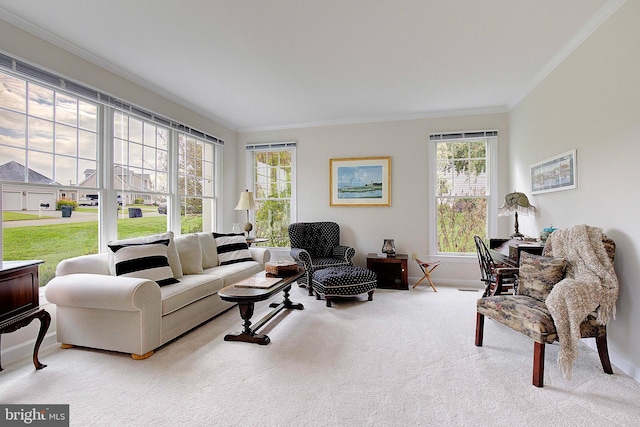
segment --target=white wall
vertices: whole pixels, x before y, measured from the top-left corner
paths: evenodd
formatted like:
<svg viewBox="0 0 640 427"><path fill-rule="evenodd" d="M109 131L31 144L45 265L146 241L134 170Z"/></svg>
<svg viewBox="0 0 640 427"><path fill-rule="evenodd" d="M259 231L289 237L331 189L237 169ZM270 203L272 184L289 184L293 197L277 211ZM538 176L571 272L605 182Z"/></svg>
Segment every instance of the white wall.
<svg viewBox="0 0 640 427"><path fill-rule="evenodd" d="M416 253L420 258L428 257L428 204L431 195L428 186L428 137L429 133L494 129L499 131L500 168L506 172L500 175L500 194L504 194L507 189L507 148L509 139L507 113L408 120L242 133L238 134L238 157L245 156L245 144L284 141L297 141L297 197L298 221L310 221L329 220L341 224L341 242L356 248L355 265L366 266L366 253L380 251L384 238L394 238L398 253ZM364 157L370 156L391 156L391 207L329 207L329 158ZM464 262L446 262L432 274L435 282L456 285L480 285L477 261L473 258ZM413 262L409 262L409 276L415 278L421 276L418 266ZM245 176L244 162L239 162L238 179L241 183ZM501 230L503 235L508 233L508 221Z"/></svg>
<svg viewBox="0 0 640 427"><path fill-rule="evenodd" d="M640 224L637 216L640 210L637 186L637 171L640 158L640 50L637 45L640 40L640 1L629 1L584 42L537 87L513 109L510 115L511 145L510 149L511 181L514 187L530 189L529 165L571 149L577 149L578 189L535 195L531 201L538 209L536 221L522 224L524 232L532 234L551 224L560 228L582 223L602 227L605 233L617 242L617 252L615 266L620 282L617 318L609 324L609 347L614 356L612 362L640 381L640 352L640 288L637 281L640 276Z"/></svg>

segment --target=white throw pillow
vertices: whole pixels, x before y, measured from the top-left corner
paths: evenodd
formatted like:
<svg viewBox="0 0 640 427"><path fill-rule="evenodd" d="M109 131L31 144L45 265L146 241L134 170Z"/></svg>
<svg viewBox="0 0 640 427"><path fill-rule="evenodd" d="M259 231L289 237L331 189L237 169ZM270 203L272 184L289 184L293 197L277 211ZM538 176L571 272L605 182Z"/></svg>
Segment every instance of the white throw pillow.
<svg viewBox="0 0 640 427"><path fill-rule="evenodd" d="M211 232L199 232L197 234L200 240L200 244L202 252L202 266L204 269L218 266L219 264L215 240Z"/></svg>
<svg viewBox="0 0 640 427"><path fill-rule="evenodd" d="M225 265L248 261L253 261L253 259L247 245L246 239L243 234L225 234L213 233L216 242L218 257L220 265Z"/></svg>
<svg viewBox="0 0 640 427"><path fill-rule="evenodd" d="M177 283L180 281L173 277L173 273L168 261L167 252L168 251L169 239L165 239L154 242L146 243L118 244L110 244L109 248L113 252L115 275L120 276L141 278L155 281L161 286Z"/></svg>
<svg viewBox="0 0 640 427"><path fill-rule="evenodd" d="M201 247L199 237L195 234L188 234L175 237L174 241L176 245L180 260L183 274L197 274L203 272Z"/></svg>
<svg viewBox="0 0 640 427"><path fill-rule="evenodd" d="M173 278L181 278L183 275L180 260L174 241L174 235L172 231L169 232L141 237L132 238L109 242L108 245L116 245L138 243L147 243L166 239L170 240L167 252L168 261L173 273ZM112 251L109 251L109 267L111 275L115 275L113 256Z"/></svg>

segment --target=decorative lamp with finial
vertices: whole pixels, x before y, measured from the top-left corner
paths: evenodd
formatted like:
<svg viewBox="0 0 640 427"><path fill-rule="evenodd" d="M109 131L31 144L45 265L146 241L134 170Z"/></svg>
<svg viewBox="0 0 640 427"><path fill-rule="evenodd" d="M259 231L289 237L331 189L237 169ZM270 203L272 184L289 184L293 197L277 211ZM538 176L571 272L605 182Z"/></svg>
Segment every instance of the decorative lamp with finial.
<svg viewBox="0 0 640 427"><path fill-rule="evenodd" d="M530 215L535 214L535 206L531 205L526 195L520 192L514 192L506 195L504 203L498 210L500 216L515 215L515 232L509 237L522 239L524 236L519 230L518 215Z"/></svg>
<svg viewBox="0 0 640 427"><path fill-rule="evenodd" d="M248 189L240 194L240 198L236 207L235 206L235 210L246 210L246 215L247 221L243 227L247 234L247 237L250 237L250 233L254 226L249 222L249 210L254 210L258 209L258 207L254 200L252 191L251 193Z"/></svg>

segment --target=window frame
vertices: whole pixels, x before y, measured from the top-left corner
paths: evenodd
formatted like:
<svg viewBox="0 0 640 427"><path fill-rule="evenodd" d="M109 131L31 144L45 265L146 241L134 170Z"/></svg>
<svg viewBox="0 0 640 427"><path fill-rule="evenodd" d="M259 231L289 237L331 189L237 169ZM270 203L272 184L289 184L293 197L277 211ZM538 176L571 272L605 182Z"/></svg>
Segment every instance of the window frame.
<svg viewBox="0 0 640 427"><path fill-rule="evenodd" d="M280 142L256 144L246 145L246 188L253 192L255 201L258 202L262 200L284 200L280 198L276 199L265 198L267 199L258 198L255 189L256 184L255 179L256 173L255 154L258 152L267 152L290 151L291 159L291 195L289 199L290 207L289 224L297 222L297 187L296 156L296 142L292 141ZM249 220L255 225L256 211L250 211ZM271 247L278 249L285 249L280 247Z"/></svg>
<svg viewBox="0 0 640 427"><path fill-rule="evenodd" d="M29 141L29 85L36 85L52 92L53 108L56 108L57 94L74 99L76 104L75 151L76 183L67 186L63 183L49 184L31 183L26 181L0 181L0 190L7 187L23 186L36 189L43 188L55 191L55 199L59 200L61 194L77 193L75 199L76 203L80 198L80 191L97 194L99 198L98 221L98 254L107 251L107 242L117 238L117 194L122 191L114 186L114 116L118 113L122 113L142 121L142 126L147 123L167 129L167 143L168 163L166 196L179 202L175 204L177 214L168 216L166 230L173 230L176 235L181 234L178 183L178 173L177 134L181 133L213 145L213 173L214 178L212 219L202 226L207 231L215 231L217 226L222 220L221 204L218 200L221 193L223 176L222 167L224 141L209 134L204 133L173 120L135 106L94 89L0 53L0 73L20 81L24 85L25 101L24 111L16 110L7 103L2 105L2 110L22 115L24 119L25 158L24 165L28 169ZM85 168L80 165L86 158L80 147L82 140L79 135L88 129L81 120L82 104L95 105L95 161L95 186L81 188L77 185L85 180L82 178ZM37 115L32 117L52 123L52 148L56 137L55 131L57 123L55 113L51 119ZM55 181L56 171L53 159L50 165L53 173L50 179ZM0 260L2 255L3 237L0 225ZM54 160L57 153L52 151L51 155ZM157 192L145 192L153 196ZM6 208L0 201L0 208Z"/></svg>
<svg viewBox="0 0 640 427"><path fill-rule="evenodd" d="M487 193L484 197L480 196L472 196L487 199L487 237L493 235L497 229L497 207L496 196L498 188L498 174L497 170L498 160L498 132L494 130L482 131L435 133L430 134L428 140L429 174L428 178L429 210L428 214L429 220L429 253L438 258L451 260L457 258L463 260L476 257L476 252L439 252L438 247L438 222L437 209L439 196L436 189L438 180L437 155L437 143L442 142L462 141L486 139L487 143L486 163L487 179ZM451 196L461 198L466 196Z"/></svg>

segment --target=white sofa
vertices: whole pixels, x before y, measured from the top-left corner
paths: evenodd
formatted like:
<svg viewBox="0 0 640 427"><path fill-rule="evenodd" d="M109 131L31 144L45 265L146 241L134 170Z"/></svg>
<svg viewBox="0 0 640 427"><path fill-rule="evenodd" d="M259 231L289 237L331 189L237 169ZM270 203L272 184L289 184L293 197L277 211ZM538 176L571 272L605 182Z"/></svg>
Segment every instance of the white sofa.
<svg viewBox="0 0 640 427"><path fill-rule="evenodd" d="M105 253L75 257L60 262L56 269L56 276L45 286L45 297L50 302L56 304L57 340L63 347L80 346L129 353L135 359L143 359L152 355L155 349L226 310L234 305L220 299L217 292L224 287L262 271L266 262L271 258L268 248L248 248L252 260L220 265L223 254L218 255L218 246L212 233L195 233L174 237L172 232L135 239L129 239L121 242L155 243L158 239L169 238L167 256L173 275L180 283L159 286L154 280L114 275L113 253Z"/></svg>

